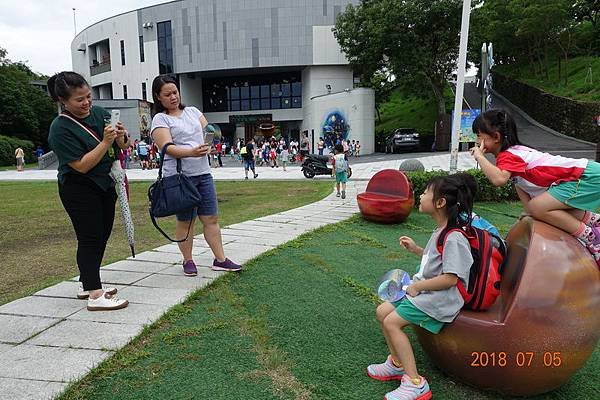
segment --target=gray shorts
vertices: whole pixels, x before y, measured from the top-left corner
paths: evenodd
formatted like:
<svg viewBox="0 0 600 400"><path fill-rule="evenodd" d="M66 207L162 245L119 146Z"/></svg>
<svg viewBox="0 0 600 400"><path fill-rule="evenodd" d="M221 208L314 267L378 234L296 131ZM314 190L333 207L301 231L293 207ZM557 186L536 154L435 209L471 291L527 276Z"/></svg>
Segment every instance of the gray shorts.
<svg viewBox="0 0 600 400"><path fill-rule="evenodd" d="M218 215L218 209L217 196L215 187L211 173L202 175L194 176L190 177L190 178L197 189L201 196L200 204L195 208L176 214L177 221L189 221L199 215L202 216L214 216Z"/></svg>

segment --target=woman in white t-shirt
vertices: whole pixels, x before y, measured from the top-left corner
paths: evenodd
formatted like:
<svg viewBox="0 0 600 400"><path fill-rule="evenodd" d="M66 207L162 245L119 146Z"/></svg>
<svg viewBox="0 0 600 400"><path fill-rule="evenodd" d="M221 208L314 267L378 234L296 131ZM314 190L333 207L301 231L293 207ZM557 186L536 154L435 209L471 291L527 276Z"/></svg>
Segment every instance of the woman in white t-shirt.
<svg viewBox="0 0 600 400"><path fill-rule="evenodd" d="M173 142L176 146L169 146L164 157L163 170L164 177L176 174L176 159L182 159L182 170L185 175L190 177L201 195L202 199L196 208L177 214L176 235L179 238L185 237L191 222L190 233L187 240L178 244L183 257L183 271L186 276L197 276L197 269L192 257L193 239L193 227L196 215L203 224L204 236L215 257L211 269L219 271L240 271L242 267L225 257L218 218L218 211L216 191L210 170L207 155L209 155L211 146L204 143L203 129L208 123L203 114L196 107L187 107L181 103L178 85L172 77L165 75L160 75L155 78L152 85L152 92L154 104L151 134L155 143L162 149L166 143Z"/></svg>

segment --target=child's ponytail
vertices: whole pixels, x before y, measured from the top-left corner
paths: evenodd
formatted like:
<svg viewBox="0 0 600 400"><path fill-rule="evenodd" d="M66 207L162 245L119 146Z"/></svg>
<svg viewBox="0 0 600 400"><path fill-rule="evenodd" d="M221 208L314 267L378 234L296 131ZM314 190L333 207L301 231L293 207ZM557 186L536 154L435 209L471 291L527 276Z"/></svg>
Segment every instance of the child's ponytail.
<svg viewBox="0 0 600 400"><path fill-rule="evenodd" d="M473 122L472 127L474 133L484 133L492 136L496 133L499 133L502 137L502 141L501 152L512 146L521 144L518 138L516 123L509 113L500 109L491 109L482 114L478 115Z"/></svg>
<svg viewBox="0 0 600 400"><path fill-rule="evenodd" d="M477 182L472 175L465 173L459 173L442 177L435 177L431 179L427 186L428 190L432 190L434 202L442 198L446 200L445 210L448 222L447 227L452 228L459 227L470 224L472 219L473 203L478 190Z"/></svg>

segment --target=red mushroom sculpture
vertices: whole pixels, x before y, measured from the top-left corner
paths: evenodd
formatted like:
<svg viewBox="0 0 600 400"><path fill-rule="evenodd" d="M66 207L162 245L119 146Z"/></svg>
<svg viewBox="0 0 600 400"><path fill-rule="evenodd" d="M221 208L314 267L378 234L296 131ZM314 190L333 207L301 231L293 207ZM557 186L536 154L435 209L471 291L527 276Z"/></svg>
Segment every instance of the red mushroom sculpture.
<svg viewBox="0 0 600 400"><path fill-rule="evenodd" d="M400 171L392 169L386 169L378 172L370 179L365 192L358 194L357 199L360 211L364 218L375 222L386 223L399 223L406 220L414 207L414 197L412 185L410 181L405 174Z"/></svg>

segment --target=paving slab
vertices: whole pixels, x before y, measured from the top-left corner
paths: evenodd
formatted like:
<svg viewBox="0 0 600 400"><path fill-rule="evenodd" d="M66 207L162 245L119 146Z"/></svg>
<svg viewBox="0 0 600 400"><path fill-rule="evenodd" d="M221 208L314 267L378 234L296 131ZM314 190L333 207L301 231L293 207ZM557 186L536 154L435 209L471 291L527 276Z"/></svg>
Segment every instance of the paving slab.
<svg viewBox="0 0 600 400"><path fill-rule="evenodd" d="M7 351L13 348L15 345L12 344L0 343L0 355L3 352ZM1 384L0 386L1 388Z"/></svg>
<svg viewBox="0 0 600 400"><path fill-rule="evenodd" d="M50 328L26 342L25 344L48 346L91 349L104 350L117 350L125 345L142 331L144 325L105 323L91 321L69 320L63 320L58 324Z"/></svg>
<svg viewBox="0 0 600 400"><path fill-rule="evenodd" d="M168 306L172 306L183 302L190 292L190 290L186 289L148 288L150 287L129 286L119 293L121 297L127 299L130 303L151 304L163 305Z"/></svg>
<svg viewBox="0 0 600 400"><path fill-rule="evenodd" d="M291 234L290 231L282 231L281 233L263 232L255 232L255 236L228 236L226 237L233 239L225 245L229 245L235 243L241 243L246 242L251 243L258 240L262 241L269 240L274 240L278 242L280 240L286 240L286 241L294 239L302 233L301 231L295 231Z"/></svg>
<svg viewBox="0 0 600 400"><path fill-rule="evenodd" d="M0 378L0 400L49 400L59 395L68 385L68 383L62 382L53 382L8 378Z"/></svg>
<svg viewBox="0 0 600 400"><path fill-rule="evenodd" d="M170 253L150 251L146 251L137 255L136 256L135 260L142 261L153 261L163 263L168 263L172 264L177 263L182 263L182 258L181 254ZM130 256L127 260L133 260Z"/></svg>
<svg viewBox="0 0 600 400"><path fill-rule="evenodd" d="M192 255L198 255L206 253L212 253L211 249L206 244L206 247L199 245L194 240L194 244L192 250ZM176 244L166 245L153 250L157 251L176 254L181 254L181 252Z"/></svg>
<svg viewBox="0 0 600 400"><path fill-rule="evenodd" d="M286 234L285 237L267 236L263 236L259 234L255 237L240 237L234 241L229 243L232 245L240 243L241 244L251 244L264 246L275 247L288 241L292 239Z"/></svg>
<svg viewBox="0 0 600 400"><path fill-rule="evenodd" d="M251 230L246 227L242 227L244 228L231 228L223 229L221 232L222 236L229 238L232 237L253 237L257 235L256 229Z"/></svg>
<svg viewBox="0 0 600 400"><path fill-rule="evenodd" d="M9 378L27 379L34 377L38 380L61 382L68 382L76 380L82 377L102 361L112 354L112 352L97 350L37 346L21 344L8 351L4 352L0 358L0 377Z"/></svg>
<svg viewBox="0 0 600 400"><path fill-rule="evenodd" d="M34 293L34 296L53 297L59 297L72 299L76 299L76 295L78 291L79 285L78 280L77 282L78 277L74 277L75 281L65 281L50 287L44 289ZM120 290L125 286L121 285L113 284L109 285L105 284L105 287L109 286Z"/></svg>
<svg viewBox="0 0 600 400"><path fill-rule="evenodd" d="M161 275L155 274L136 283L136 286L163 288L185 289L192 290L200 289L210 283L210 279L199 277L176 276L170 275Z"/></svg>
<svg viewBox="0 0 600 400"><path fill-rule="evenodd" d="M116 270L104 270L106 271L101 271L100 275L103 286L120 284L123 285L130 285L152 274L151 272L136 272ZM78 282L79 276L72 279Z"/></svg>
<svg viewBox="0 0 600 400"><path fill-rule="evenodd" d="M19 299L0 307L0 314L11 314L22 315L41 316L57 318L63 318L76 312L87 306L86 302L81 300L46 297L31 296Z"/></svg>
<svg viewBox="0 0 600 400"><path fill-rule="evenodd" d="M60 322L60 319L43 317L10 315L0 315L0 342L18 344Z"/></svg>
<svg viewBox="0 0 600 400"><path fill-rule="evenodd" d="M214 271L207 266L202 266L197 263L198 276L205 278L215 279L228 272L223 271ZM183 272L181 266L173 266L171 267L159 272L158 274L170 275L175 276L184 276ZM191 277L185 276L187 278L193 278Z"/></svg>
<svg viewBox="0 0 600 400"><path fill-rule="evenodd" d="M122 260L102 267L101 272L105 270L126 271L148 273L154 273L164 269L174 264L172 263L165 263L148 261L126 260Z"/></svg>
<svg viewBox="0 0 600 400"><path fill-rule="evenodd" d="M245 253L255 254L265 252L274 248L274 246L262 245L253 244L247 243L238 243L234 242L223 246L226 253L233 255L240 253L244 254Z"/></svg>
<svg viewBox="0 0 600 400"><path fill-rule="evenodd" d="M68 317L68 320L90 321L101 322L107 322L117 324L148 325L155 321L171 307L165 305L130 303L128 307L118 310L108 312L92 311L85 309Z"/></svg>

